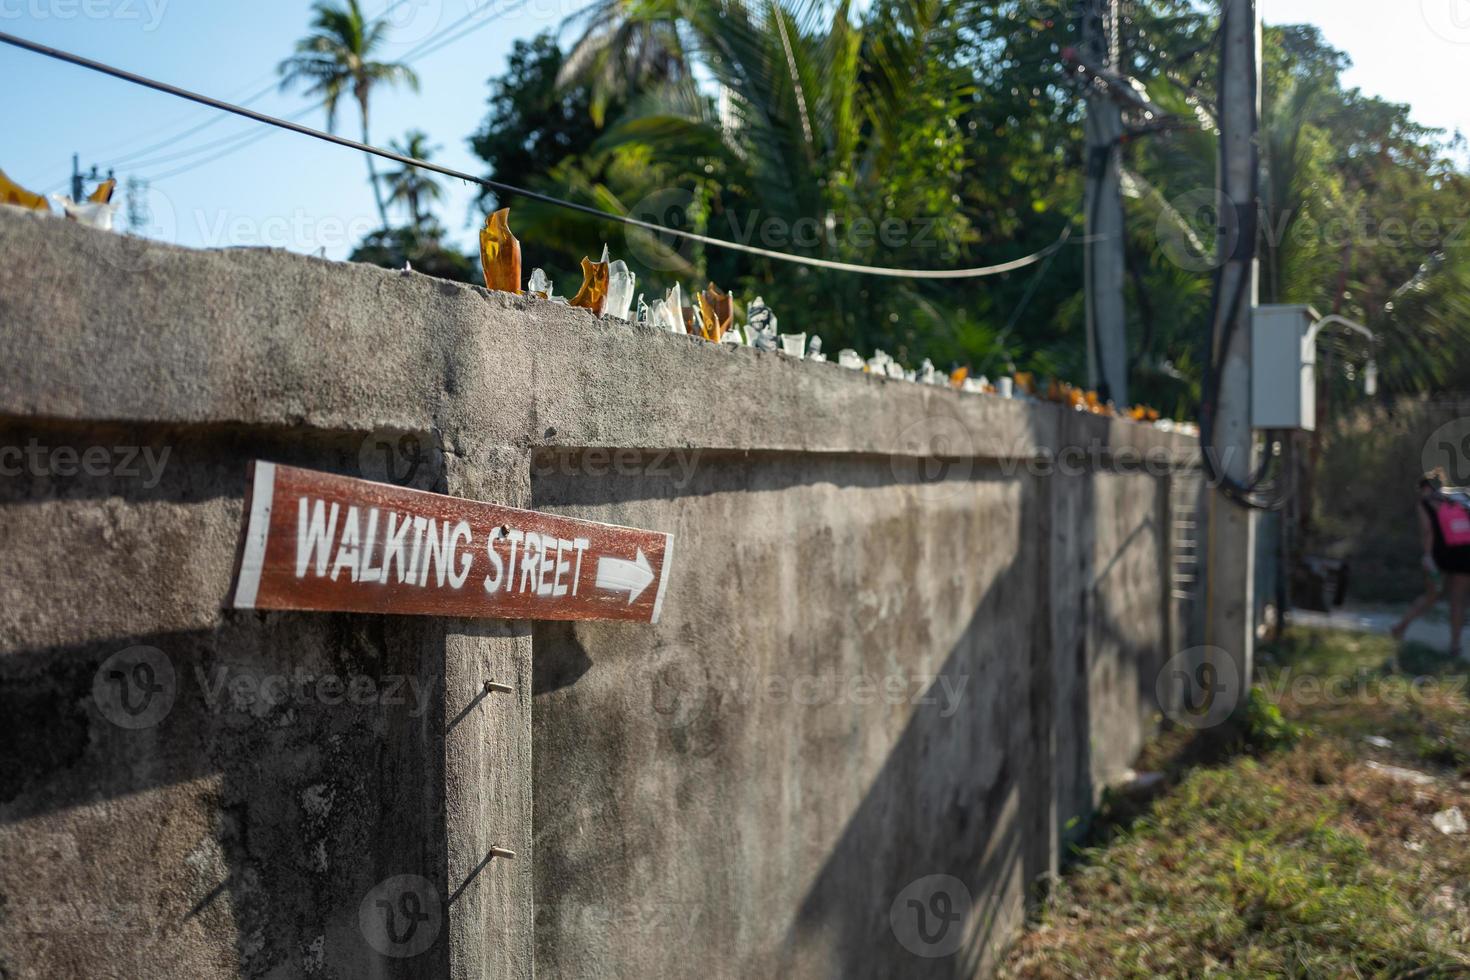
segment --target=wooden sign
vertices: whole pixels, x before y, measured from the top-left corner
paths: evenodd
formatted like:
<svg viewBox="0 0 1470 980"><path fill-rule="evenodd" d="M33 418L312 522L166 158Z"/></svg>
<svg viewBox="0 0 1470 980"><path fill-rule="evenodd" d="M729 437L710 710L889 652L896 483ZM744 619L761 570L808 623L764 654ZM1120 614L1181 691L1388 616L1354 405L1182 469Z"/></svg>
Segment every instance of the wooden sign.
<svg viewBox="0 0 1470 980"><path fill-rule="evenodd" d="M513 619L659 621L674 539L664 533L584 521L258 461L253 466L234 599L234 608L363 612Z"/></svg>

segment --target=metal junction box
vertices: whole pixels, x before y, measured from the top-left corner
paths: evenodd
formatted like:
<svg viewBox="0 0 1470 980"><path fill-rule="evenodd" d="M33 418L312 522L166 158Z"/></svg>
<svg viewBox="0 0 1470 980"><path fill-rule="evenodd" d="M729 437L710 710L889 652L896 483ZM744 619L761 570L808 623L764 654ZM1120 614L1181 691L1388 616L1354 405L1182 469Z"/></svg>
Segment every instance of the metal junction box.
<svg viewBox="0 0 1470 980"><path fill-rule="evenodd" d="M1290 429L1314 431L1316 419L1315 392L1315 345L1311 338L1312 328L1319 318L1311 307L1302 305L1267 305L1257 307L1252 318L1252 350L1251 421L1254 429Z"/></svg>

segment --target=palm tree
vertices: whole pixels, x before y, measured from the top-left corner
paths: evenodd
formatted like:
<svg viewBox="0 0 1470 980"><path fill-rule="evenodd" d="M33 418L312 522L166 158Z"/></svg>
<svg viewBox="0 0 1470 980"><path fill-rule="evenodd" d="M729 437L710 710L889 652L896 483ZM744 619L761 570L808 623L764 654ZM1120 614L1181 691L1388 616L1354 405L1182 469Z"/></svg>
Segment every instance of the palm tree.
<svg viewBox="0 0 1470 980"><path fill-rule="evenodd" d="M729 227L778 215L796 229L785 248L838 260L943 265L968 231L950 202L957 188L962 135L950 121L962 116L969 101L951 51L941 49L956 37L939 26L960 16L963 0L875 0L857 21L852 0L828 4L804 0L604 0L561 76L585 79L595 90L608 83L601 71L628 51L607 39L660 30L674 17L678 28L660 36L677 38L680 60L691 66L677 74L613 93L629 105L597 142L593 152L638 151L654 162L698 161L681 186L708 174L738 192L713 203L728 208ZM778 279L763 259L726 269L728 280L744 273L781 307L821 309L825 323L840 324L846 342L893 349L911 322L936 323L944 318L920 290L900 281L878 286L852 276L816 271ZM934 239L896 260L875 237L833 232L894 215L932 220ZM874 313L882 295L903 308L907 322ZM580 193L587 200L610 200L614 187L597 184ZM705 79L717 86L718 99L705 96ZM586 50L590 58L578 65L578 50ZM652 44L636 47L635 55L654 49ZM593 51L614 61L591 60Z"/></svg>
<svg viewBox="0 0 1470 980"><path fill-rule="evenodd" d="M439 182L417 167L405 164L402 169L385 174L379 178L388 189L387 204L402 204L407 208L412 226L416 232L423 233L426 216L423 206L428 203L442 201L444 194ZM439 148L428 145L428 137L423 131L415 129L406 133L403 141L390 141L390 147L401 155L427 161Z"/></svg>
<svg viewBox="0 0 1470 980"><path fill-rule="evenodd" d="M345 0L345 5L329 0L318 0L313 5L314 18L311 25L311 33L297 42L294 55L280 63L281 88L285 90L297 83L307 84L306 95L321 98L327 115L327 129L332 132L335 128L338 100L349 91L360 108L363 143L369 143L369 101L372 90L379 83L390 85L404 83L417 92L419 82L416 74L405 64L376 61L371 58L385 41L388 25L385 19L370 19L364 13L358 0ZM372 155L365 154L370 180L381 221L387 227L387 214Z"/></svg>
<svg viewBox="0 0 1470 980"><path fill-rule="evenodd" d="M679 32L679 12L677 0L597 0L566 18L564 27L580 21L585 27L565 58L556 81L561 88L587 83L591 89L590 111L594 125L603 126L608 105L627 100L633 95L663 82L675 82L688 76L688 65Z"/></svg>

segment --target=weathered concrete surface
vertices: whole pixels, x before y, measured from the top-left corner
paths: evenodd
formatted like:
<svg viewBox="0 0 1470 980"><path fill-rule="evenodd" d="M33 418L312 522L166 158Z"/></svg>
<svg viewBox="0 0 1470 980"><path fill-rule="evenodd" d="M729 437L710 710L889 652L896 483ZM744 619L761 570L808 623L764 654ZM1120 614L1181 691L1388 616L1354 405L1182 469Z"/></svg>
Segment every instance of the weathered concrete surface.
<svg viewBox="0 0 1470 980"><path fill-rule="evenodd" d="M691 486L670 494L629 478L548 478L535 484L536 505L584 517L671 527L688 548L657 635L602 625L537 627L536 640L537 964L548 976L969 976L1018 925L1027 884L1048 868L1048 764L1038 739L1052 724L1050 705L1027 698L1035 674L1033 629L1046 607L1035 529L1038 480L979 466L927 485L895 476L886 460L753 456L705 460ZM959 953L926 961L902 946L889 926L890 907L908 883L937 872L957 876L977 901Z"/></svg>
<svg viewBox="0 0 1470 980"><path fill-rule="evenodd" d="M0 933L4 971L12 977L261 976L414 976L420 973L372 954L357 928L357 903L379 879L408 872L445 885L443 752L445 623L374 618L223 612L240 518L241 458L289 456L325 468L340 468L340 453L266 438L212 438L150 430L12 426L5 427L0 445L169 445L172 453L161 484L146 490L127 477L9 476L0 481L0 539L6 559L0 575L0 713L6 729L0 796L0 890L6 910ZM137 645L155 648L163 666L128 696L159 710L139 717L137 729L98 695L116 680L104 667L114 654ZM348 699L353 677L373 691ZM426 955L445 961L443 946Z"/></svg>
<svg viewBox="0 0 1470 980"><path fill-rule="evenodd" d="M594 320L584 313L409 275L267 251L194 252L138 242L0 208L0 280L0 447L148 447L169 454L160 474L36 472L0 477L0 892L0 971L9 976L375 977L682 976L973 976L1019 925L1028 887L1056 865L1065 827L1130 758L1148 724L1153 674L1167 636L1162 477L1118 470L1143 451L1185 460L1194 447L1179 436L1039 405L962 395ZM659 626L509 624L225 611L248 459L262 458L674 532L674 577ZM400 874L418 876L441 914L432 944L408 958L381 955L358 920L376 885ZM172 707L150 727L120 727L114 690L138 675L99 670L116 652L155 646L175 670ZM972 898L946 956L917 941L908 885L936 873L955 877ZM266 704L261 683L297 676L371 680L376 698L310 693ZM491 845L515 849L516 861L484 861ZM483 694L490 678L515 685L515 695Z"/></svg>
<svg viewBox="0 0 1470 980"><path fill-rule="evenodd" d="M1 280L0 365L14 365L0 394L0 414L98 420L151 420L171 424L231 424L364 432L389 426L416 432L429 419L454 451L470 435L484 445L736 449L922 455L935 451L1000 459L1062 446L1064 421L1069 445L1189 453L1191 442L1155 429L996 398L960 397L953 392L793 361L779 354L732 347L596 319L584 311L374 267L335 263L262 248L202 252L149 244L144 254L121 238L33 215L0 215L0 249L28 257Z"/></svg>

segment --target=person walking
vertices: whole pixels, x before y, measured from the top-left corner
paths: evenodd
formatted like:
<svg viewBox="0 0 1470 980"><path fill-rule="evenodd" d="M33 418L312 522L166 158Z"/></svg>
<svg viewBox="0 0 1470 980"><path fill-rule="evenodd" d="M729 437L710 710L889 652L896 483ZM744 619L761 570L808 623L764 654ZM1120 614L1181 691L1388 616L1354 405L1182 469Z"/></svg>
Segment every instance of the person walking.
<svg viewBox="0 0 1470 980"><path fill-rule="evenodd" d="M1423 549L1422 565L1426 576L1426 591L1390 631L1396 640L1402 640L1410 624L1432 608L1442 595L1448 597L1450 605L1450 655L1462 657L1461 637L1467 604L1470 600L1470 495L1463 490L1446 490L1442 469L1425 473L1419 482L1419 506L1417 510Z"/></svg>

